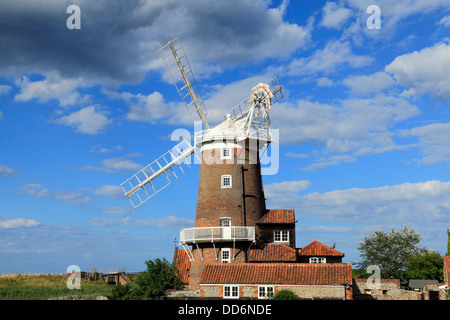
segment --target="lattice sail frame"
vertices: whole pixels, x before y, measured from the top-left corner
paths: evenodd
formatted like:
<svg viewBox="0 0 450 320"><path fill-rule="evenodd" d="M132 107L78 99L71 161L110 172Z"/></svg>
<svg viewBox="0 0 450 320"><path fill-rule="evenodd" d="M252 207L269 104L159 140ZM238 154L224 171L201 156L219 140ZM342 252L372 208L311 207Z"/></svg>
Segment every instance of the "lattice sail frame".
<svg viewBox="0 0 450 320"><path fill-rule="evenodd" d="M265 140L269 142L273 139L271 132L271 127L269 113L271 106L282 98L282 89L279 83L278 76L276 76L268 84L260 83L256 86L252 88L252 94L228 112L225 117L229 114L234 122L242 121L241 129L240 129L244 137Z"/></svg>

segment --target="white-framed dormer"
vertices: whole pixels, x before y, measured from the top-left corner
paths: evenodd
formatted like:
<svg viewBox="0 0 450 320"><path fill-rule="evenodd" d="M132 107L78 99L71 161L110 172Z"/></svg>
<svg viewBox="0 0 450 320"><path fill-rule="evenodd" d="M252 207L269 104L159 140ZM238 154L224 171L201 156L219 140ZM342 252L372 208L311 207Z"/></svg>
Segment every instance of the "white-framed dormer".
<svg viewBox="0 0 450 320"><path fill-rule="evenodd" d="M283 230L275 230L274 233L274 242L281 243L288 243L289 241L289 231Z"/></svg>
<svg viewBox="0 0 450 320"><path fill-rule="evenodd" d="M310 257L309 260L310 263L326 263L326 258L324 257Z"/></svg>
<svg viewBox="0 0 450 320"><path fill-rule="evenodd" d="M232 176L230 175L222 175L221 178L221 188L232 188Z"/></svg>

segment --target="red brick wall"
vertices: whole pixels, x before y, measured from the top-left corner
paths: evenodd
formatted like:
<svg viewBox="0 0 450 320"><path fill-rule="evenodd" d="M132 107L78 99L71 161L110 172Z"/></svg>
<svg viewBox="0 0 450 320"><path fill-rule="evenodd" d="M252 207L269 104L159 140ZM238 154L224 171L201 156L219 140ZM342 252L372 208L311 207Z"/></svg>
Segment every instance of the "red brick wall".
<svg viewBox="0 0 450 320"><path fill-rule="evenodd" d="M229 160L220 160L221 149L206 150L202 154L203 160L201 165L197 203L195 227L216 226L220 226L220 217L231 217L233 226L244 226L243 216L242 183L241 166L245 167L244 176L245 194L248 196L245 198L246 218L246 226L255 226L255 222L259 219L266 213L265 206L265 202L263 190L260 164L249 164L248 160L243 164L239 164L237 158L243 151L248 158L248 150L242 151L242 149L237 148L233 150L233 159ZM232 188L221 188L221 175L232 175Z"/></svg>

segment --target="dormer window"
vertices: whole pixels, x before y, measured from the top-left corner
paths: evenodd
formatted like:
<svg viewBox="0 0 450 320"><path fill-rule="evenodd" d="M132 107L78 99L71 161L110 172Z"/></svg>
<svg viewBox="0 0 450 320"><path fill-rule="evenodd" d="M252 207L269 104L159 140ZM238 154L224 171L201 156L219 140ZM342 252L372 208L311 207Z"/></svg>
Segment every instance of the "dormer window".
<svg viewBox="0 0 450 320"><path fill-rule="evenodd" d="M231 188L232 186L232 179L231 175L224 175L222 176L221 177L221 188Z"/></svg>
<svg viewBox="0 0 450 320"><path fill-rule="evenodd" d="M324 257L310 257L309 260L310 263L326 263L326 258Z"/></svg>
<svg viewBox="0 0 450 320"><path fill-rule="evenodd" d="M289 231L274 231L274 242L289 242Z"/></svg>

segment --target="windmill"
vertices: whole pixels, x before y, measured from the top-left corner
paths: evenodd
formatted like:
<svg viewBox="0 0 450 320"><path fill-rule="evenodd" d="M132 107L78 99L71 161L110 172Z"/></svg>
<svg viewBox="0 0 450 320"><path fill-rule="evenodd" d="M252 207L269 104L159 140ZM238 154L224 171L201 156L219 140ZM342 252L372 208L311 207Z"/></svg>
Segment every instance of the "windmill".
<svg viewBox="0 0 450 320"><path fill-rule="evenodd" d="M188 159L193 154L201 161L198 150L203 151L212 149L217 146L217 141L233 141L237 143L252 140L261 141L260 145L268 145L272 140L269 112L272 104L283 97L277 76L268 83L260 83L253 87L249 96L224 115L224 121L215 127L211 128L208 122L206 109L184 49L179 38L176 38L158 50L171 78L193 121L200 120L205 130L195 133L193 144L184 139L167 152L148 165L121 184L124 194L129 200L135 209L165 188L171 183L170 174L178 179L174 168L178 167L184 174L183 165L190 167Z"/></svg>

